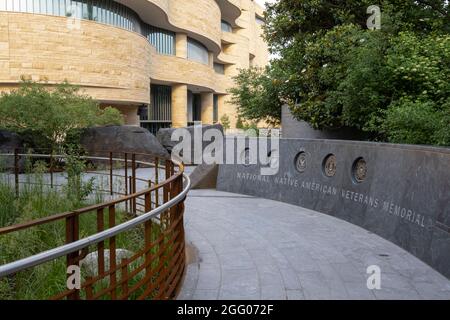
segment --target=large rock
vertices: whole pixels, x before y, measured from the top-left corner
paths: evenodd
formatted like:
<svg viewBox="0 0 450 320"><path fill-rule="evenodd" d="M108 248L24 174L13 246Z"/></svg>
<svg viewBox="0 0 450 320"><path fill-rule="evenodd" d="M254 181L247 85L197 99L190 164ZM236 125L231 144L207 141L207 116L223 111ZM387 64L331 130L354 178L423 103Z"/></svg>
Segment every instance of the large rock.
<svg viewBox="0 0 450 320"><path fill-rule="evenodd" d="M143 153L152 155L156 157L169 157L169 153L167 151L159 142L154 135L147 130L143 128L131 126L107 126L105 127L94 127L86 129L82 132L80 141L85 150L91 155L100 155L105 156L110 151L116 154L116 156L125 152L130 153ZM142 157L137 157L137 159L142 159Z"/></svg>
<svg viewBox="0 0 450 320"><path fill-rule="evenodd" d="M98 275L98 253L97 251L89 253L84 259L80 261L80 265L87 275L91 277L94 277ZM133 256L135 254L129 250L123 249L116 249L116 265L122 264L122 259L127 259ZM110 250L105 248L104 253L104 264L105 270L109 270L110 266Z"/></svg>
<svg viewBox="0 0 450 320"><path fill-rule="evenodd" d="M158 140L170 153L173 148L178 142L179 141L172 141L171 137L174 131L178 129L175 128L160 128L156 136ZM215 124L213 125L202 125L202 135L206 130L211 129L216 129L222 132L223 135L223 128L221 124ZM194 126L190 126L188 127L182 128L188 130L191 135L192 139L194 138Z"/></svg>
<svg viewBox="0 0 450 320"><path fill-rule="evenodd" d="M4 130L0 130L0 153L9 153L13 154L15 149L23 149L24 145L23 144L23 140L18 134L8 131ZM14 156L0 156L0 170L5 169L9 171L14 171ZM24 168L25 159L20 159L19 164L19 171L22 172Z"/></svg>
<svg viewBox="0 0 450 320"><path fill-rule="evenodd" d="M171 153L174 147L181 142L177 141L172 141L172 135L175 130L179 130L176 128L161 128L157 133L157 138L160 143ZM187 164L191 164L195 162L196 164L200 164L199 162L194 160L194 129L197 127L191 126L180 129L185 129L189 132L191 140L190 142L191 148L191 155L183 154L183 161ZM214 125L205 125L201 126L202 133L202 137L207 130L214 129L219 130L224 137L224 132L223 128L221 124L216 124ZM202 138L202 151L212 142L210 141L205 141L204 142Z"/></svg>

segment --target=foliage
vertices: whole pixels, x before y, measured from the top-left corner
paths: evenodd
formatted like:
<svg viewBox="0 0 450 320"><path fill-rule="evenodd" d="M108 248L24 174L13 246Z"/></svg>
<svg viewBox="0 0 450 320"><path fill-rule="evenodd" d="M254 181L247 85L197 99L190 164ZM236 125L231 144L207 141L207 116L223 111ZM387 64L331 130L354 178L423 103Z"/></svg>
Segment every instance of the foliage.
<svg viewBox="0 0 450 320"><path fill-rule="evenodd" d="M21 178L22 182L18 198L15 194L14 185L6 175L0 176L0 227L26 222L58 213L67 212L104 201L102 193L98 193L89 185L93 182L85 178L81 172L85 166L76 155L69 155L66 166L68 179L66 184L60 188L48 188L47 164L41 161L33 163L27 161L27 171ZM46 299L67 289L66 284L66 256L56 260L18 273L13 276L0 279L0 299ZM65 244L65 224L64 220L53 222L0 236L0 265L33 255ZM142 248L144 239L142 225L115 237L117 248L124 248L136 252ZM81 239L97 233L97 216L95 211L80 215L79 227ZM125 222L129 218L123 210L116 210L116 218L118 224ZM155 226L152 230L157 234L159 229ZM159 250L158 246L154 246L154 251ZM73 181L70 177L78 177ZM141 293L138 289L137 294Z"/></svg>
<svg viewBox="0 0 450 320"><path fill-rule="evenodd" d="M320 37L337 26L351 24L355 25L360 29L365 29L368 17L367 8L374 4L378 4L382 11L382 30L392 34L408 30L420 33L427 33L431 31L450 32L450 24L449 5L443 0L420 0L416 1L406 0L382 0L375 3L371 0L305 0L301 1L293 0L282 0L267 5L265 15L265 37L269 44L272 53L281 53L282 57L286 58L285 51L297 45L308 42Z"/></svg>
<svg viewBox="0 0 450 320"><path fill-rule="evenodd" d="M66 82L58 85L52 90L43 84L28 81L24 81L18 89L8 93L3 93L0 98L0 127L24 134L36 141L39 147L48 147L63 144L68 133L73 130L98 125L121 124L123 120L119 110L110 107L103 109L90 97L79 92L79 88Z"/></svg>
<svg viewBox="0 0 450 320"><path fill-rule="evenodd" d="M18 209L14 202L15 201L11 201L15 196L14 189L9 183L5 183L0 189L0 227L5 226L12 222L18 215Z"/></svg>
<svg viewBox="0 0 450 320"><path fill-rule="evenodd" d="M253 67L251 68L241 70L239 74L233 78L236 85L228 91L232 94L231 102L237 105L240 117L250 120L258 122L262 120L266 121L270 125L278 125L281 117L281 102L278 98L278 92L277 85L273 83L271 77L262 69Z"/></svg>
<svg viewBox="0 0 450 320"><path fill-rule="evenodd" d="M228 115L226 114L225 114L220 118L220 122L225 130L230 128L230 120Z"/></svg>
<svg viewBox="0 0 450 320"><path fill-rule="evenodd" d="M241 116L238 116L236 123L236 125L235 125L237 129L242 129L244 128L244 124L242 120Z"/></svg>
<svg viewBox="0 0 450 320"><path fill-rule="evenodd" d="M393 142L420 143L432 144L432 137L434 133L438 118L438 114L434 112L434 109L432 104L425 102L425 103L406 101L402 101L387 111L386 121L384 123L384 129L389 132L390 138Z"/></svg>
<svg viewBox="0 0 450 320"><path fill-rule="evenodd" d="M367 29L366 23L369 16L365 11L374 1L338 0L282 0L268 5L266 14L265 37L272 53L278 55L264 72L244 71L237 77L237 86L234 90L235 102L241 105L240 111L244 118L253 119L254 115L259 119L273 115L275 110L279 109L279 101L287 102L295 118L306 121L316 129L336 129L347 127L368 132L371 139L403 143L421 143L441 145L450 145L449 101L450 93L450 15L448 2L436 0L417 1L385 0L379 2L382 13L382 29L373 31ZM263 82L264 77L272 80Z"/></svg>
<svg viewBox="0 0 450 320"><path fill-rule="evenodd" d="M81 159L80 156L75 153L73 154L68 154L66 158L66 164L65 166L67 174L67 184L65 187L66 191L66 195L68 199L72 199L76 201L82 201L86 199L93 191L94 187L94 182L95 178L92 177L86 181L83 178L83 173L87 168L86 162Z"/></svg>
<svg viewBox="0 0 450 320"><path fill-rule="evenodd" d="M247 132L245 133L251 136L259 136L259 131L258 126L256 122L251 122L244 124L243 129L244 130Z"/></svg>

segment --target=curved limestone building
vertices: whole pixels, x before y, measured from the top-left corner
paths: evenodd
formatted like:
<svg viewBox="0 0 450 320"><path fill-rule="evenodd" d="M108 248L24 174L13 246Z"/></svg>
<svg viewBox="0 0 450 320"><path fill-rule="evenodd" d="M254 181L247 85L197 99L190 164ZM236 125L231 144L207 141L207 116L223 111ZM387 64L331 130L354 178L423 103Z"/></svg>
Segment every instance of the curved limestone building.
<svg viewBox="0 0 450 320"><path fill-rule="evenodd" d="M17 87L22 78L54 84L65 80L77 85L103 105L116 107L124 114L126 124L144 126L153 132L162 127L183 127L194 121L200 120L207 124L217 122L223 114L228 114L232 128L235 124L235 106L229 103L228 89L233 86L232 76L236 75L240 68L266 65L268 58L267 47L262 38L263 9L251 0L18 0L0 0L0 91L7 91Z"/></svg>

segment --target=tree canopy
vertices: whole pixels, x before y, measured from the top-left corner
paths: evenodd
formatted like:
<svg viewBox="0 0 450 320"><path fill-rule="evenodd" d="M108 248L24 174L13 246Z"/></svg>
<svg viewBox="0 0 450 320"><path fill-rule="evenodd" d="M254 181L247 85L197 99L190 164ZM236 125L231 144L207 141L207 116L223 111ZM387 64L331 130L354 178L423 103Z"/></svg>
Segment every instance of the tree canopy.
<svg viewBox="0 0 450 320"><path fill-rule="evenodd" d="M398 0L379 0L381 11L381 30L368 30L367 23L369 16L367 9L374 1L333 0L282 0L267 5L265 35L271 52L277 56L263 73L243 69L237 79L237 87L232 91L234 102L239 103L239 111L243 117L263 119L267 117L279 120L281 102L287 103L296 119L305 120L316 129L327 129L349 127L369 133L373 139L393 142L450 145L450 78L450 15L448 2L435 0L410 1Z"/></svg>

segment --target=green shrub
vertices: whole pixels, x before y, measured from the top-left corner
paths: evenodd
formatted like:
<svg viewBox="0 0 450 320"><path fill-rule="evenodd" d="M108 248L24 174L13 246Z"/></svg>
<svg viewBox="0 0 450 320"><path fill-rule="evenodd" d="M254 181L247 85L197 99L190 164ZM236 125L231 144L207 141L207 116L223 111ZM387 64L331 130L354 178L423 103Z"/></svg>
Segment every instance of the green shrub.
<svg viewBox="0 0 450 320"><path fill-rule="evenodd" d="M383 128L387 134L389 141L395 143L420 144L435 144L436 142L434 138L435 133L439 126L440 121L439 120L440 116L438 112L436 112L434 104L430 102L408 101L404 99L392 106L387 112Z"/></svg>
<svg viewBox="0 0 450 320"><path fill-rule="evenodd" d="M79 88L66 82L58 85L53 89L41 83L24 81L18 89L8 93L2 93L0 100L0 128L4 128L24 135L32 147L49 148L63 145L69 132L78 129L97 125L122 124L123 118L118 110L110 107L101 109L96 101L90 97L79 92Z"/></svg>

